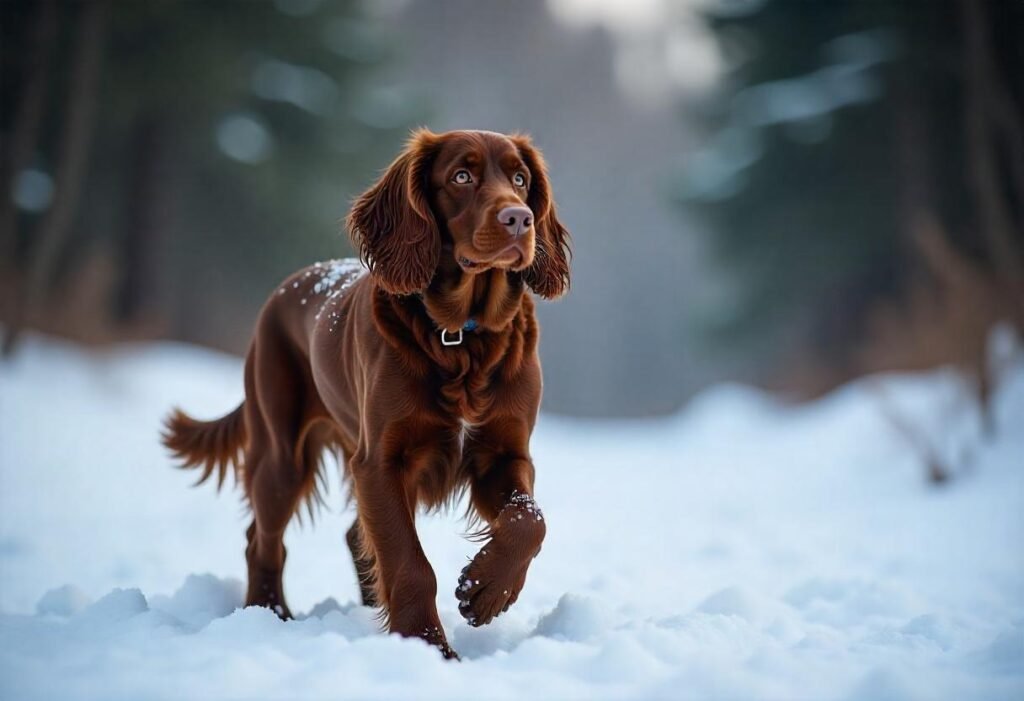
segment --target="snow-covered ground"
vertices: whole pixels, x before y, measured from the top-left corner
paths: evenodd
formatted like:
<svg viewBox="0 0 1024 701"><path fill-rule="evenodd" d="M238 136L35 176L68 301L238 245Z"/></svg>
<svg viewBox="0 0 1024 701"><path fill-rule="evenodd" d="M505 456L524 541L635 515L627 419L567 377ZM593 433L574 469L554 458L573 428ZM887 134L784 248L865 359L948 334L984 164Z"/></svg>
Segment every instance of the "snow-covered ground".
<svg viewBox="0 0 1024 701"><path fill-rule="evenodd" d="M286 590L301 619L285 623L261 609L241 609L245 515L236 493L188 488L196 474L175 470L157 441L160 418L175 402L199 416L215 416L235 406L241 395L240 361L178 344L138 345L98 354L56 341L30 338L14 361L0 369L0 699L560 698L1017 699L1024 697L1024 362L1019 354L1005 366L996 403L998 439L979 443L977 420L956 396L963 390L953 372L863 380L814 403L790 408L755 390L727 385L705 392L677 417L654 421L579 421L543 416L533 443L538 472L537 495L549 522L548 537L517 606L486 628L470 629L458 614L453 593L461 567L477 548L463 539L457 514L421 518L420 533L439 580L439 608L451 641L465 661L451 664L423 643L380 634L371 611L355 604L357 589L343 537L350 520L337 478L318 523L290 531ZM951 457L970 451L969 467L943 488L927 487L920 460L878 411L878 386Z"/></svg>

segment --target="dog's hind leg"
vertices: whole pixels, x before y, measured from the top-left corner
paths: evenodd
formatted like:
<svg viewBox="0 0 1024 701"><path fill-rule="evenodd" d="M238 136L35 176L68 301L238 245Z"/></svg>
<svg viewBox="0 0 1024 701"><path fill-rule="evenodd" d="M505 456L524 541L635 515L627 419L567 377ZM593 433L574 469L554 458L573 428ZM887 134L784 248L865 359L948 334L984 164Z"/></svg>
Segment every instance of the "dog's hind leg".
<svg viewBox="0 0 1024 701"><path fill-rule="evenodd" d="M248 574L247 606L264 606L272 609L281 617L287 619L292 617L284 597L282 577L286 554L283 535L304 494L304 482L294 466L280 456L268 457L256 462L249 494L253 515L253 520L247 531L246 557Z"/></svg>
<svg viewBox="0 0 1024 701"><path fill-rule="evenodd" d="M282 577L286 554L283 538L287 526L303 499L309 495L316 479L315 468L305 458L300 442L305 412L302 389L306 382L302 372L281 348L265 342L248 359L246 369L247 397L256 397L256 401L246 401L247 423L251 430L245 461L245 480L246 492L254 519L247 532L246 556L248 571L247 605L267 606L284 619L292 617L284 596Z"/></svg>

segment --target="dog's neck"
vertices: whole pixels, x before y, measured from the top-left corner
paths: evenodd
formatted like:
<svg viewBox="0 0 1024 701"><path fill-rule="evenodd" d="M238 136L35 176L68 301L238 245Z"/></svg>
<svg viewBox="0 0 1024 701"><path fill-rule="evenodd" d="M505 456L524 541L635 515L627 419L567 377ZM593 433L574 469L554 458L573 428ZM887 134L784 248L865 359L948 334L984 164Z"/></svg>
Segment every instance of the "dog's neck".
<svg viewBox="0 0 1024 701"><path fill-rule="evenodd" d="M379 289L374 298L373 311L376 326L387 342L401 352L411 373L424 376L435 373L464 382L468 377L487 378L500 366L513 376L536 349L537 329L533 316L533 303L520 273L497 269L487 270L474 274L465 273L453 260L442 263L428 288L420 294L404 296L390 295ZM458 335L459 341L454 348L445 343L443 331ZM459 333L471 318L475 323L475 330ZM472 412L459 410L461 416L477 415ZM477 397L493 396L485 392Z"/></svg>
<svg viewBox="0 0 1024 701"><path fill-rule="evenodd" d="M525 287L521 274L494 268L475 273L466 273L456 262L447 249L443 254L437 273L430 285L422 295L423 305L437 328L455 332L463 328L468 320L473 319L478 327L489 331L499 331L509 326L520 309L525 292Z"/></svg>

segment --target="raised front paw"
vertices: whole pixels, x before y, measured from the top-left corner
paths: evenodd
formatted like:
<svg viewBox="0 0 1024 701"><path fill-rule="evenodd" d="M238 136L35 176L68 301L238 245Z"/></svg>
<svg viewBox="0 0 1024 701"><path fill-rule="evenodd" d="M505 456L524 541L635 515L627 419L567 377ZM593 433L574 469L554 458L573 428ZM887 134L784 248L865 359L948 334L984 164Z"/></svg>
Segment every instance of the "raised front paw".
<svg viewBox="0 0 1024 701"><path fill-rule="evenodd" d="M539 551L546 529L541 511L527 494L516 494L512 498L492 525L492 536L468 565L462 571L455 594L459 602L459 611L471 626L485 625L510 607L517 600L525 582L529 564Z"/></svg>

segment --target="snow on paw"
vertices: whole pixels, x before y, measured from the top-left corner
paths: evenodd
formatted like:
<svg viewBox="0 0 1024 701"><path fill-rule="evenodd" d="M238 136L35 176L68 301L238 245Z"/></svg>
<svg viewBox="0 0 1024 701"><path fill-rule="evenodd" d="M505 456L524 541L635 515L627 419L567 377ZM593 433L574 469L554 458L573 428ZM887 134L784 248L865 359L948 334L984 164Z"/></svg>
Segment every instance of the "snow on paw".
<svg viewBox="0 0 1024 701"><path fill-rule="evenodd" d="M449 645L442 629L438 626L426 626L419 636L429 644L439 649L445 659L461 661L461 659L457 652Z"/></svg>
<svg viewBox="0 0 1024 701"><path fill-rule="evenodd" d="M281 585L272 581L266 581L254 582L250 579L250 589L246 599L245 606L259 606L267 608L274 612L282 620L292 620L293 616L284 599Z"/></svg>
<svg viewBox="0 0 1024 701"><path fill-rule="evenodd" d="M492 557L493 567L486 560L494 543L489 543L463 571L455 592L456 597L459 601L459 612L471 626L478 627L489 623L513 604L518 597L526 578L526 565L513 572L507 571L506 566L498 562L497 557Z"/></svg>
<svg viewBox="0 0 1024 701"><path fill-rule="evenodd" d="M247 606L257 606L267 608L274 612L281 620L286 621L292 620L294 617L285 603L271 603L271 601L267 601L265 602L255 602L251 604L247 604Z"/></svg>
<svg viewBox="0 0 1024 701"><path fill-rule="evenodd" d="M529 495L515 492L492 526L492 536L462 572L454 595L459 601L459 612L472 627L486 625L516 602L525 582L528 566L539 551L546 529L542 513Z"/></svg>

